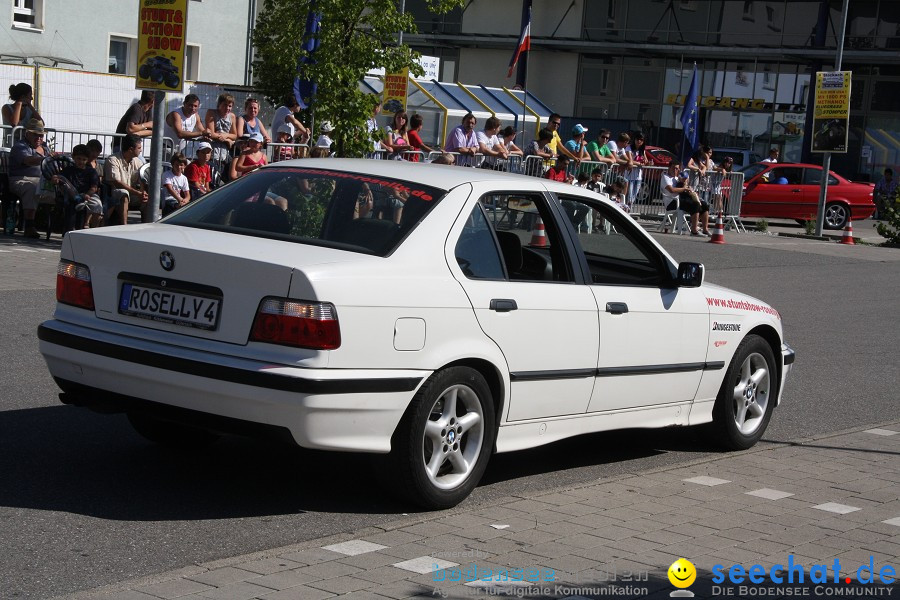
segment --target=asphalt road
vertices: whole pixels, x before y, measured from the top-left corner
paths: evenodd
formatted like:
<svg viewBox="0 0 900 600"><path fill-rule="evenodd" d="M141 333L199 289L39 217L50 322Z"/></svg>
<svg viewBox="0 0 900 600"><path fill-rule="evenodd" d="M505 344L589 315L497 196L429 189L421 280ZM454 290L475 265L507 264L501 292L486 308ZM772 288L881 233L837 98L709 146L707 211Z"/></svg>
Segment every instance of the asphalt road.
<svg viewBox="0 0 900 600"><path fill-rule="evenodd" d="M280 546L385 522L414 508L394 502L379 489L378 472L366 456L326 454L229 437L205 450L186 455L168 453L140 439L121 415L102 415L58 404L56 390L37 351L36 326L52 313L57 244L40 242L12 247L4 237L0 241L0 358L4 367L0 395L0 598L45 598L190 564ZM709 280L760 297L778 308L784 318L787 339L799 356L782 405L776 412L763 443L781 443L895 417L896 382L900 380L898 302L900 295L900 251L750 235L730 236L725 246L704 243L695 237L657 236L677 259L705 262ZM690 429L593 434L540 449L494 457L481 486L459 509L463 510L503 497L691 460L715 451Z"/></svg>

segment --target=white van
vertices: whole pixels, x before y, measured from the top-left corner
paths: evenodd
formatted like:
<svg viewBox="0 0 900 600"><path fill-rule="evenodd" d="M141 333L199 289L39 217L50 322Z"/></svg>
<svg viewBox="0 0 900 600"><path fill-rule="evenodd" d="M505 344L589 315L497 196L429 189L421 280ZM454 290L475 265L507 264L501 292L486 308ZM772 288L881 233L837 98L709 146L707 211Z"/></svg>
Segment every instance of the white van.
<svg viewBox="0 0 900 600"><path fill-rule="evenodd" d="M721 163L726 156L732 156L734 163L733 170L738 171L751 164L759 162L764 158L761 155L748 149L730 148L715 148L714 146L712 159L717 165Z"/></svg>

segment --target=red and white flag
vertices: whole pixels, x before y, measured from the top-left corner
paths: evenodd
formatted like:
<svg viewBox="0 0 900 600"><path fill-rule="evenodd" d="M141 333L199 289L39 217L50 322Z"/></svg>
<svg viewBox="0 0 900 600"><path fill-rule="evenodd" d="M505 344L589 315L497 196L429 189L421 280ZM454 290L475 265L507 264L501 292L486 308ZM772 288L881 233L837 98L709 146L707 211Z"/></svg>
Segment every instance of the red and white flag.
<svg viewBox="0 0 900 600"><path fill-rule="evenodd" d="M523 16L522 30L515 50L509 64L509 68L507 78L511 77L521 55L530 50L531 34L530 35L531 15L531 7L529 6Z"/></svg>

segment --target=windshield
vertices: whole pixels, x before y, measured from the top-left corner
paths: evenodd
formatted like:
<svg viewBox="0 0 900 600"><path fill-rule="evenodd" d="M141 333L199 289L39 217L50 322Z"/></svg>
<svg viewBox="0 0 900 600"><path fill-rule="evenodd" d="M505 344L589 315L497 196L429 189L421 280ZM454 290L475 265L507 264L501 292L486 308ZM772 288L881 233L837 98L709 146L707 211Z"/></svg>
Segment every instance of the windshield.
<svg viewBox="0 0 900 600"><path fill-rule="evenodd" d="M440 200L446 191L415 183L362 174L307 168L278 167L259 170L209 194L165 218L162 223L219 230L238 234L281 239L292 242L322 245L383 256L390 254Z"/></svg>

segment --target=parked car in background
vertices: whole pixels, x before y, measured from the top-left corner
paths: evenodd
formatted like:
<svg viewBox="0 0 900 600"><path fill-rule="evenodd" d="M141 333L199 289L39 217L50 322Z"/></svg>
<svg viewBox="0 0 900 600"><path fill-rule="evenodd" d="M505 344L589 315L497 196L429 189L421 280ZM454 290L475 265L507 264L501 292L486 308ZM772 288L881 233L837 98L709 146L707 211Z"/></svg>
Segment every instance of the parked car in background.
<svg viewBox="0 0 900 600"><path fill-rule="evenodd" d="M734 166L733 169L739 171L752 164L760 162L763 158L761 155L748 149L732 148L719 148L713 147L713 154L712 159L718 165L728 156L732 157Z"/></svg>
<svg viewBox="0 0 900 600"><path fill-rule="evenodd" d="M821 184L822 166L799 163L758 163L744 168L744 190L741 208L741 217L757 217L793 219L802 222L816 218ZM843 229L850 218L857 220L869 218L875 210L873 199L874 184L852 182L830 171L823 227L827 229Z"/></svg>
<svg viewBox="0 0 900 600"><path fill-rule="evenodd" d="M646 146L647 154L651 158L650 166L667 166L672 160L676 158L675 154L664 148L653 146Z"/></svg>

